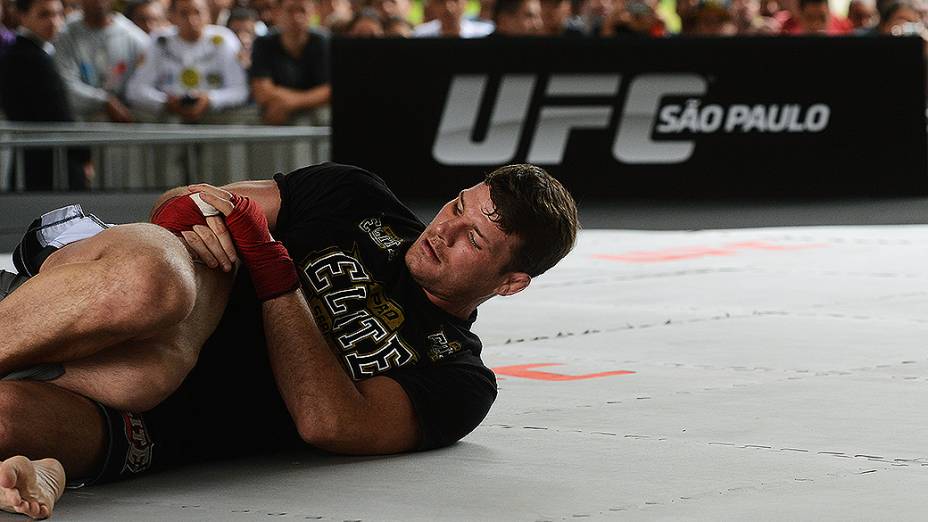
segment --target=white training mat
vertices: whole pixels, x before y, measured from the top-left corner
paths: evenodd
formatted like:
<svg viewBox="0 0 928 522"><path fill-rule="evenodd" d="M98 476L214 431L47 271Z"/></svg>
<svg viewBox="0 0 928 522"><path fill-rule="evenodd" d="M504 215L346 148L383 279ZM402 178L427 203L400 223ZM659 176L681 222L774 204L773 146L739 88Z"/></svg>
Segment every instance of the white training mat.
<svg viewBox="0 0 928 522"><path fill-rule="evenodd" d="M55 511L60 520L288 520L503 521L578 520L923 520L928 507L928 226L778 228L688 232L583 231L576 251L522 294L485 303L475 327L485 343L484 360L499 373L500 397L484 423L458 445L429 453L373 458L336 457L312 452L191 467L126 482L68 492ZM205 437L236 429L234 422Z"/></svg>

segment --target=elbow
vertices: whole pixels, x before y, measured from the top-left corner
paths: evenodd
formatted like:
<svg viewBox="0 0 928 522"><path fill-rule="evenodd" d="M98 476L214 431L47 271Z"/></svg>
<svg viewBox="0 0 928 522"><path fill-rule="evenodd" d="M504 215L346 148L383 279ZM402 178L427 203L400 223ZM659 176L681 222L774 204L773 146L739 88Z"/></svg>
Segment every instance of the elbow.
<svg viewBox="0 0 928 522"><path fill-rule="evenodd" d="M341 423L335 416L328 416L300 419L297 423L298 432L301 438L304 442L317 448L329 451L337 445L339 441L344 440L341 434L343 430Z"/></svg>

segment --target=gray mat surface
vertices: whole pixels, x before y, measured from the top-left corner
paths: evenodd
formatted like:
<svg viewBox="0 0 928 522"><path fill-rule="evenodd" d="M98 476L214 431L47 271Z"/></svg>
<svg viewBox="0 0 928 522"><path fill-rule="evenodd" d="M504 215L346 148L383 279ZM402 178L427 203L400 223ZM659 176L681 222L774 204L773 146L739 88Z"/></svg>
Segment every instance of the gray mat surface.
<svg viewBox="0 0 928 522"><path fill-rule="evenodd" d="M484 304L475 328L484 340L486 363L498 370L500 397L484 423L457 446L428 453L380 458L341 458L310 452L182 469L129 482L69 492L57 509L61 520L651 520L922 520L928 512L928 304L928 226L901 226L776 228L689 232L585 230L575 251L557 268L536 280L526 293Z"/></svg>

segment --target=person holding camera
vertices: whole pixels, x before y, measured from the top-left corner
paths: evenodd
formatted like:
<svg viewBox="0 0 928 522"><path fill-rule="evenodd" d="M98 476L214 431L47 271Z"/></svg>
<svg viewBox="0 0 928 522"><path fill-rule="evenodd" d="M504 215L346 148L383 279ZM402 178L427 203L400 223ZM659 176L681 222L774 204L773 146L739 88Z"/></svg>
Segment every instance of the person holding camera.
<svg viewBox="0 0 928 522"><path fill-rule="evenodd" d="M247 100L249 92L245 72L237 58L240 44L234 33L224 27L207 24L209 13L205 0L172 0L170 17L175 26L163 32L153 35L152 42L136 72L130 80L127 91L127 98L134 108L157 114L169 113L177 116L186 123L200 122L208 113L224 111L243 105Z"/></svg>

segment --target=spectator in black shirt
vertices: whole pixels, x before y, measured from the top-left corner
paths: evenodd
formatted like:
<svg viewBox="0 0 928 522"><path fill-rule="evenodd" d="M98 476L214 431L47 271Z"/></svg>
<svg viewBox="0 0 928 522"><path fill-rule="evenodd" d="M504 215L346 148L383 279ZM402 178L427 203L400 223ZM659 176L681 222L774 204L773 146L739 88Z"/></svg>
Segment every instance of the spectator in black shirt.
<svg viewBox="0 0 928 522"><path fill-rule="evenodd" d="M327 34L308 27L312 8L311 0L282 0L276 14L277 30L255 40L252 58L252 65L249 74L253 97L261 108L263 123L278 125L290 123L298 114L328 105L331 93L329 82L329 40Z"/></svg>
<svg viewBox="0 0 928 522"><path fill-rule="evenodd" d="M73 122L74 118L65 85L52 60L54 48L50 41L56 37L64 22L61 0L17 0L17 9L20 15L21 30L14 43L0 59L0 101L7 118L12 121L27 122ZM51 151L31 149L24 152L25 186L27 190L51 190L53 186L53 156ZM70 189L85 189L89 187L89 179L92 173L87 151L69 151L67 158Z"/></svg>

